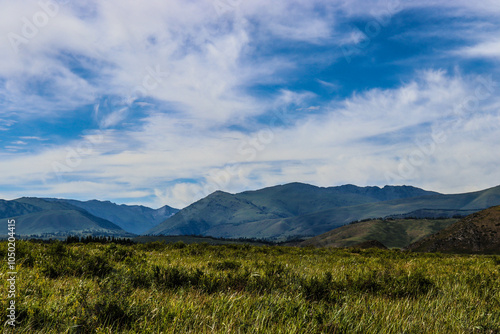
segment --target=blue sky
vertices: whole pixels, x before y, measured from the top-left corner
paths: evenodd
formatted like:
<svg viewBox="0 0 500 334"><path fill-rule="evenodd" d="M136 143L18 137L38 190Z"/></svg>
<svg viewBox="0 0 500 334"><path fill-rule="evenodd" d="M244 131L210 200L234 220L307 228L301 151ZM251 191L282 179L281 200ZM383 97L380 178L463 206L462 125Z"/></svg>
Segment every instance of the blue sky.
<svg viewBox="0 0 500 334"><path fill-rule="evenodd" d="M274 1L212 0L127 2L117 0L76 2L44 0L18 2L0 1L0 198L11 199L23 196L64 197L84 200L95 199L159 207L166 204L181 208L219 189L234 192L297 181L321 186L406 184L447 193L474 191L500 184L500 146L500 3L496 1L348 1L280 0Z"/></svg>

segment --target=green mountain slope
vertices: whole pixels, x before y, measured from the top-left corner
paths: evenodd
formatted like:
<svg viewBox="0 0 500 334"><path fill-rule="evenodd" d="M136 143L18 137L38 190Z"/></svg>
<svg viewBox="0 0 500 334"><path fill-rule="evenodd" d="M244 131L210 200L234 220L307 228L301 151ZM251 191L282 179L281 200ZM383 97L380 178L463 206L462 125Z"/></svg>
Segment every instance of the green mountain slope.
<svg viewBox="0 0 500 334"><path fill-rule="evenodd" d="M475 205L480 205L486 203L495 203L500 204L500 185L486 190L462 194L442 195L443 194L379 202L347 207L335 208L311 214L305 215L267 222L268 225L272 224L287 225L291 229L282 237L295 236L308 237L324 233L334 228L342 226L353 221L398 215L416 211L421 209L442 211L447 210L451 217L456 214L463 215L464 211L468 213L482 210L485 207L475 207Z"/></svg>
<svg viewBox="0 0 500 334"><path fill-rule="evenodd" d="M37 198L21 198L13 201L6 201L9 207L16 207L29 208L31 212L23 210L18 210L17 215L9 214L7 218L0 219L1 226L7 226L8 219L16 219L16 234L23 236L37 235L52 236L60 236L82 234L104 235L117 236L133 236L111 222L102 218L94 216L82 209L71 205L67 203L52 202ZM9 212L2 212L2 216L6 216ZM0 234L5 235L7 232Z"/></svg>
<svg viewBox="0 0 500 334"><path fill-rule="evenodd" d="M360 222L347 225L337 228L302 242L298 246L333 247L348 247L372 240L376 240L380 242L388 248L402 248L422 238L437 232L458 221L455 217L450 219L390 219L388 220L378 219Z"/></svg>
<svg viewBox="0 0 500 334"><path fill-rule="evenodd" d="M445 210L451 215L473 212L485 209L479 205L494 203L500 204L500 186L486 190L462 194L447 195L434 193L411 187L383 187L375 191L354 186L332 187L338 189L321 188L300 184L293 184L262 189L255 192L246 192L234 195L221 192L214 193L182 210L153 229L145 234L166 235L197 234L208 236L231 238L263 238L275 240L284 240L296 237L312 237L353 221L408 213L420 210ZM359 201L363 204L344 206L339 205L355 203ZM397 199L383 200L379 198L393 198L401 196Z"/></svg>
<svg viewBox="0 0 500 334"><path fill-rule="evenodd" d="M45 200L47 201L70 204L83 209L95 216L108 220L112 222L128 232L136 234L141 234L156 226L180 210L173 208L166 205L156 210L148 207L136 205L120 205L107 201L89 200L91 201L82 201L66 199L54 199L50 198Z"/></svg>
<svg viewBox="0 0 500 334"><path fill-rule="evenodd" d="M247 200L235 195L220 191L216 191L208 196L180 211L176 214L159 225L148 231L147 234L184 235L196 235L205 233L209 229L219 226L223 226L230 222L234 224L243 224L257 220L274 219L282 217L284 210L277 209L258 206Z"/></svg>
<svg viewBox="0 0 500 334"><path fill-rule="evenodd" d="M266 238L286 233L289 228L286 224L281 223L280 219L311 213L328 208L374 202L389 198L403 198L428 194L438 194L413 187L407 186L393 187L387 186L383 188L375 187L359 187L352 185L348 185L337 187L323 188L301 183L293 183L284 185L270 187L254 191L248 191L237 194L231 194L220 191L214 193L182 210L178 213L161 224L149 230L146 234L182 235L191 234L198 234L229 238L234 237L247 237ZM270 228L265 227L270 222L274 222Z"/></svg>
<svg viewBox="0 0 500 334"><path fill-rule="evenodd" d="M412 251L425 252L467 253L468 254L473 253L500 254L500 206L495 206L470 215L436 233L409 245L407 249Z"/></svg>
<svg viewBox="0 0 500 334"><path fill-rule="evenodd" d="M41 211L42 209L29 204L20 202L12 201L0 200L0 218L8 218L22 215L27 214L34 212Z"/></svg>

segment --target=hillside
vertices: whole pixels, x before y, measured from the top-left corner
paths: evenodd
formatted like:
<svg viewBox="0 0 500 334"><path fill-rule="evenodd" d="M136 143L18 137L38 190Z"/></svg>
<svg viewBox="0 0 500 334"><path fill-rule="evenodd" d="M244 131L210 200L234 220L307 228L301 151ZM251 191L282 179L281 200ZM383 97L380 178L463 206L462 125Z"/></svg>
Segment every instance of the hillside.
<svg viewBox="0 0 500 334"><path fill-rule="evenodd" d="M272 237L310 237L321 234L354 221L412 213L424 209L420 212L431 211L430 218L434 218L436 212L446 210L448 216L461 215L482 210L485 207L473 207L477 205L498 201L496 204L500 204L498 196L500 192L500 186L482 191L461 194L443 195L443 194L376 202L352 206L336 208L299 216L262 222L255 222L248 226L237 226L240 230L250 231L255 228L261 231L254 237L264 238L275 230L284 233L280 236L276 234ZM427 218L425 215L419 218Z"/></svg>
<svg viewBox="0 0 500 334"><path fill-rule="evenodd" d="M220 191L216 191L208 196L182 210L170 218L147 232L147 234L182 235L211 235L205 234L207 230L226 225L228 221L234 224L241 224L251 222L257 220L274 219L279 218L284 216L284 210L279 210L282 208L261 207L256 205L250 201L228 193Z"/></svg>
<svg viewBox="0 0 500 334"><path fill-rule="evenodd" d="M454 223L459 219L389 219L388 220L378 219L359 222L343 226L306 240L299 244L299 246L332 247L348 247L372 240L376 240L389 248L402 248L424 237L432 234Z"/></svg>
<svg viewBox="0 0 500 334"><path fill-rule="evenodd" d="M154 227L180 210L165 205L165 206L156 210L148 207L136 205L120 205L107 201L89 200L91 201L82 201L66 199L56 199L48 198L47 201L53 201L63 203L67 203L85 210L93 215L110 221L117 225L128 232L136 234L141 234Z"/></svg>
<svg viewBox="0 0 500 334"><path fill-rule="evenodd" d="M413 187L407 186L394 187L388 186L383 188L375 187L359 187L351 185L336 187L323 188L301 183L293 183L284 185L270 187L254 191L248 191L237 194L231 194L221 191L217 191L189 206L146 233L156 235L162 234L166 235L199 234L210 236L233 238L246 237L265 238L288 233L288 226L278 223L282 219L307 214L323 210L327 208L336 208L341 206L375 202L390 198L405 198L427 194L438 194ZM270 228L265 227L269 224Z"/></svg>
<svg viewBox="0 0 500 334"><path fill-rule="evenodd" d="M460 215L485 209L480 205L500 204L500 186L472 193L446 195L406 186L381 188L375 187L363 188L349 185L340 187L322 188L295 183L287 185L266 188L256 191L230 194L218 191L187 207L146 233L156 235L169 235L192 234L229 238L255 238L277 240L284 240L299 237L312 237L357 220L406 214L420 210L432 212L432 216L444 210L448 216Z"/></svg>
<svg viewBox="0 0 500 334"><path fill-rule="evenodd" d="M5 207L10 208L18 208L16 214L12 211L3 211L0 221L3 226L7 226L7 219L16 219L16 234L22 236L32 236L36 235L48 237L53 236L59 236L83 234L119 236L132 236L132 234L128 233L110 221L94 216L82 209L71 205L67 203L52 202L37 198L22 198L12 201L6 201Z"/></svg>
<svg viewBox="0 0 500 334"><path fill-rule="evenodd" d="M408 250L420 252L466 253L473 253L500 254L500 206L496 206L470 215L437 233L430 236L408 246Z"/></svg>
<svg viewBox="0 0 500 334"><path fill-rule="evenodd" d="M31 205L31 204L13 201L0 200L0 219L7 218L23 215L43 210L41 208Z"/></svg>

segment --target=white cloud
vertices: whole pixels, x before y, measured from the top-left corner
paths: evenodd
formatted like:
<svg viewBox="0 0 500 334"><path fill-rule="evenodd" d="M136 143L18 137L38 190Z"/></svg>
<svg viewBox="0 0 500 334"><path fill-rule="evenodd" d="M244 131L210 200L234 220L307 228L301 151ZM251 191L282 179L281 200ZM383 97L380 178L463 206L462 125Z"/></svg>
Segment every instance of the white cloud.
<svg viewBox="0 0 500 334"><path fill-rule="evenodd" d="M5 197L21 191L30 195L96 197L97 193L104 198L135 198L157 196L150 202L157 206L165 204L181 207L218 188L232 192L293 181L301 181L325 186L346 183L385 185L387 171L397 172L400 163L419 147L415 140L430 137L430 126L454 125L446 140L401 182L443 191L462 190L464 182L478 187L489 186L487 180L498 180L495 151L498 146L498 129L487 126L498 121L498 99L492 95L479 103L479 109L457 115L456 108L477 89L478 83L473 77L451 76L440 70L417 71L415 78L393 89L372 89L356 93L348 98L319 104L313 92L282 89L270 97L257 98L245 89L255 84L284 83L280 73L291 73L302 65L298 60L282 54L253 59L256 49L275 42L290 43L299 41L319 46L361 42L363 35L341 26L338 15L390 18L401 10L421 6L462 8L486 15L485 3L429 1L416 4L398 1L338 1L280 0L271 2L262 0L237 2L219 16L211 1L171 1L148 3L112 0L60 5L59 12L16 53L7 38L0 39L0 131L5 132L15 125L14 114L21 119L55 117L63 111L73 112L108 95L116 96L121 101L97 108L95 128L100 125L102 138L83 137L78 140L30 153L0 153L0 184L19 189L4 193ZM0 34L5 37L10 33L22 34L24 16L30 21L40 9L37 1L3 3L0 15ZM462 52L464 56L494 57L500 55L498 41L486 37ZM275 127L251 119L266 112L281 118ZM133 119L132 100L144 95L155 102L135 101L147 112ZM321 85L333 91L341 90L341 84L317 79ZM23 136L15 144L24 146L28 140L38 140L36 136ZM109 129L130 121L134 125L122 131ZM493 1L488 3L495 14L497 5ZM64 168L58 175L54 165ZM8 147L14 152L22 147ZM202 180L194 183L182 179Z"/></svg>
<svg viewBox="0 0 500 334"><path fill-rule="evenodd" d="M467 47L457 51L456 53L462 55L473 57L484 57L488 58L499 59L500 55L500 39L496 38L495 39L489 40L470 47Z"/></svg>
<svg viewBox="0 0 500 334"><path fill-rule="evenodd" d="M103 131L101 140L93 139L94 144L85 146L78 142L71 143L70 148L82 152L80 159L68 158L68 150L63 148L47 151L36 156L23 156L9 157L0 172L5 185L35 184L33 189L39 194L67 195L72 194L89 198L98 192L117 198L148 196L157 196L149 205L158 206L165 204L182 207L217 189L235 192L247 189L295 181L307 182L324 186L347 183L364 185L388 183L387 172L397 174L401 161L408 160L419 147L419 140L429 146L430 131L420 127L424 122L446 130L446 140L435 145L431 154L425 154L412 171L392 180L397 183L410 184L436 190L450 191L491 186L488 180L498 179L498 157L492 153L498 146L498 128L491 125L499 124L498 110L490 107L500 103L494 95L483 99L476 109L458 111L452 106L459 106L475 94L480 83L476 78L450 76L441 71L422 71L418 79L394 89L375 89L355 95L342 102L322 107L326 111L301 121L294 121L284 128L269 128L265 125L246 135L234 130L220 130L213 132L212 125L202 120L172 118L169 114L153 113L143 120L143 125L134 130L120 132L113 130ZM308 107L303 96L284 91L281 97L283 104L292 103ZM61 180L57 181L53 168L53 161L68 165L68 161L74 165L61 173ZM202 181L171 183L178 179L190 179L194 177ZM418 127L418 132L408 132L413 127ZM42 184L43 176L49 182Z"/></svg>
<svg viewBox="0 0 500 334"><path fill-rule="evenodd" d="M170 203L167 205L178 208L182 208L186 206L186 204L191 203L195 200L200 199L207 195L204 192L203 186L199 184L189 183L177 183L171 187L167 188L163 191L160 189L155 189L154 191L156 198L155 204L158 208L166 204L164 203Z"/></svg>

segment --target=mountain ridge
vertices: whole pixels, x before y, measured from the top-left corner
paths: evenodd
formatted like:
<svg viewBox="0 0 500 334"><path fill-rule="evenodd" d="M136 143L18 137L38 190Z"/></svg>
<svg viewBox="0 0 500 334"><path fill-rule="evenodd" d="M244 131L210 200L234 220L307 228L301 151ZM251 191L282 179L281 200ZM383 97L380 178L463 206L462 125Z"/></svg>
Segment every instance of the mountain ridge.
<svg viewBox="0 0 500 334"><path fill-rule="evenodd" d="M60 232L57 228L69 229L63 225L64 216L77 231L86 230L85 224L90 224L92 231L109 228L116 232L115 225L123 233L129 233L147 235L197 235L221 238L251 238L266 239L270 241L283 241L299 238L307 238L316 236L354 221L384 217L417 218L449 218L483 210L482 205L500 204L500 186L462 194L443 194L410 186L379 186L359 187L351 184L329 187L319 187L303 183L296 182L233 194L219 190L180 210L166 206L156 209L138 205L115 204L109 201L90 200L86 202L68 199L24 197L10 201L0 200L0 218L24 217L28 222L37 222L43 230L52 225L54 234ZM80 219L81 229L76 225ZM35 224L30 223L34 230Z"/></svg>
<svg viewBox="0 0 500 334"><path fill-rule="evenodd" d="M333 187L320 187L299 183L293 183L234 194L224 193L225 198L229 198L233 205L229 205L231 215L227 214L228 203L221 203L221 192L215 192L183 209L173 216L145 233L155 235L181 235L187 233L206 235L229 238L250 237L277 240L285 240L289 238L314 236L363 217L353 213L362 204L366 210L372 206L377 207L379 202L395 203L396 207L411 198L432 198L429 196L451 196L410 186L360 187L349 185ZM390 207L384 215L368 214L368 217L376 218L395 213L405 213L413 210L394 211L394 207ZM342 217L337 217L332 221L329 216L334 216L340 212ZM237 202L240 207L235 206L233 202ZM412 210L422 208L418 206ZM215 210L208 210L211 206Z"/></svg>
<svg viewBox="0 0 500 334"><path fill-rule="evenodd" d="M22 236L61 236L85 234L117 236L133 236L113 223L109 221L91 214L85 210L66 203L60 203L47 201L40 198L28 197L23 197L15 200L1 202L5 207L1 214L1 222L7 224L8 219L16 219L16 234ZM23 210L11 211L20 207L30 209L27 211ZM12 210L5 209L9 206ZM5 217L8 213L9 217Z"/></svg>
<svg viewBox="0 0 500 334"><path fill-rule="evenodd" d="M87 201L82 201L70 199L50 198L44 198L44 200L52 202L67 203L85 210L93 215L110 221L117 225L128 232L136 234L141 234L155 226L180 210L166 205L158 209L154 209L140 205L134 205L118 204L108 201L102 201L94 199Z"/></svg>

